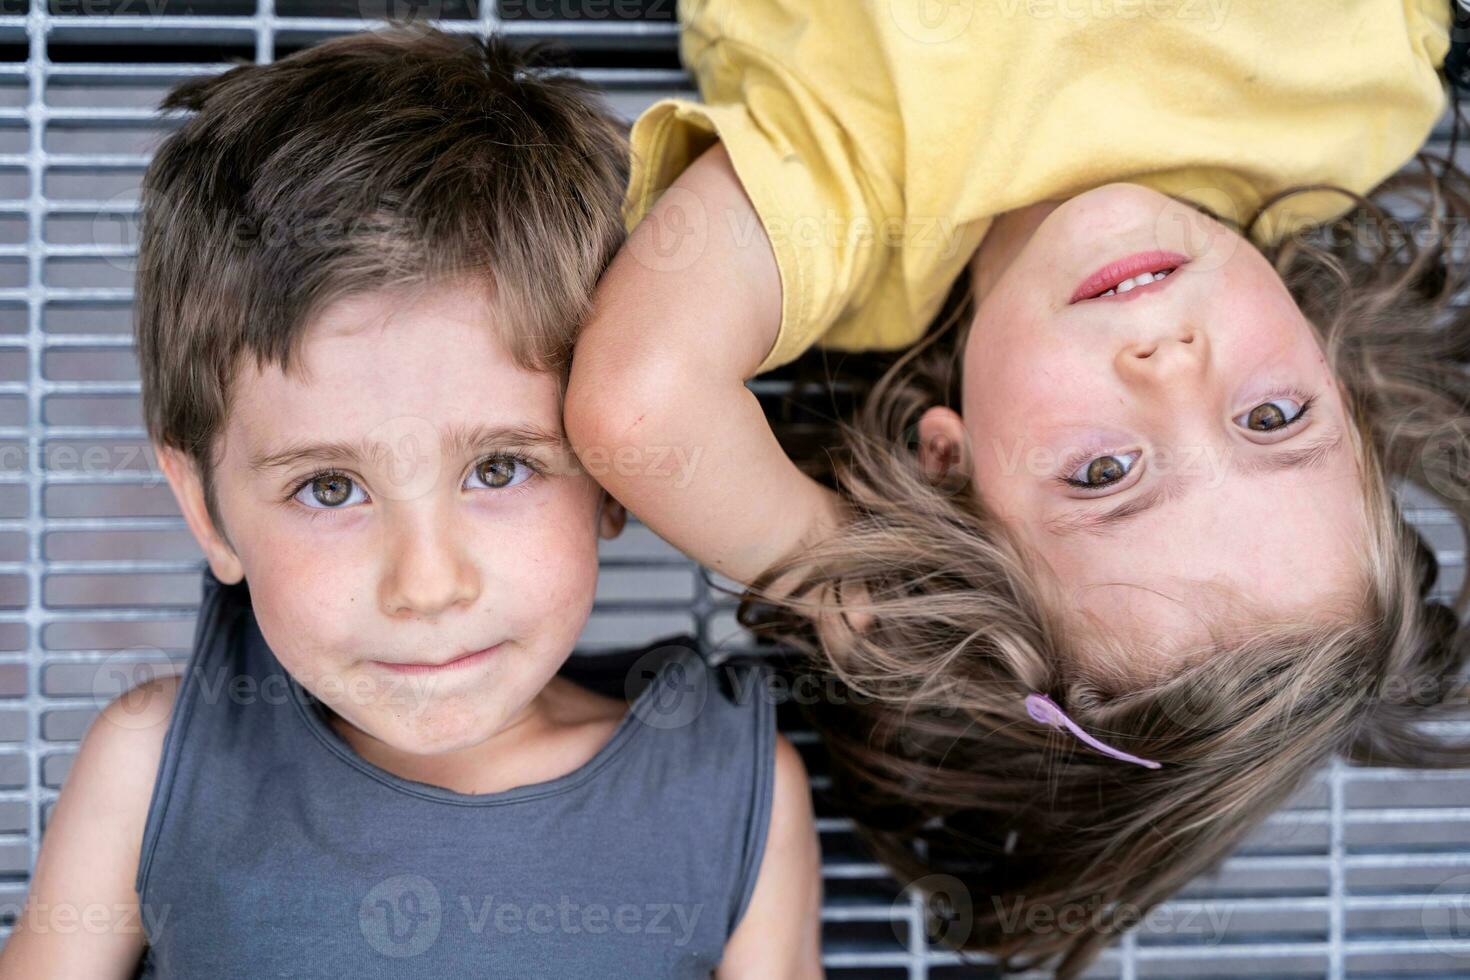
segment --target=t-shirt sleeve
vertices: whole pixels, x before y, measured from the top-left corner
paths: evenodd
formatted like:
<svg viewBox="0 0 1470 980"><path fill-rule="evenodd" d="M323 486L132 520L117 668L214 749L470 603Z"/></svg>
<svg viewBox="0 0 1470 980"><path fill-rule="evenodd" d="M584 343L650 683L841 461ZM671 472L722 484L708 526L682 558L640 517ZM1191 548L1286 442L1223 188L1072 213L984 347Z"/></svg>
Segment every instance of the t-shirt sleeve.
<svg viewBox="0 0 1470 980"><path fill-rule="evenodd" d="M1444 3L1439 0L1408 0L1405 5L1407 36L1416 59L1434 69L1442 68L1451 46L1451 36L1454 19L1453 3Z"/></svg>
<svg viewBox="0 0 1470 980"><path fill-rule="evenodd" d="M630 232L684 168L717 140L722 142L772 244L782 284L781 323L777 339L757 372L764 372L798 357L847 311L879 295L891 257L880 232L901 209L894 132L898 122L884 78L855 79L829 52L833 37L863 45L867 5L793 4L779 0L690 0L679 5L681 58L697 80L702 102L669 97L654 104L635 122L631 135L633 158L623 217Z"/></svg>
<svg viewBox="0 0 1470 980"><path fill-rule="evenodd" d="M684 0L679 4L681 58L696 80L702 100L664 99L651 106L631 129L633 160L624 216L630 231L687 164L717 140L723 143L776 253L782 288L780 332L758 372L789 362L815 344L850 351L899 349L919 340L968 264L994 216L1046 199L1065 199L1114 181L1140 183L1242 221L1284 189L1325 184L1365 194L1413 156L1443 110L1444 89L1437 71L1449 46L1451 0L1292 0L1234 0L1229 4L1180 4L1177 18L1150 16L1142 4L1101 5L1073 15L1054 3L1018 7L1018 16L987 16L974 4L887 0ZM1342 213L1351 200L1338 192L1290 196L1258 229L1274 237Z"/></svg>

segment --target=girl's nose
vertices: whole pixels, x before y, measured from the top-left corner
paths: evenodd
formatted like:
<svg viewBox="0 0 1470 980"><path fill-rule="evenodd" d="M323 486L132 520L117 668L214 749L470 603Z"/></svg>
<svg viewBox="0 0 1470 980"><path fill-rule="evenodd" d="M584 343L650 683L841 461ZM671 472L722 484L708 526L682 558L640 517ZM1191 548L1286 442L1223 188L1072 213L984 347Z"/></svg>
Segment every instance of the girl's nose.
<svg viewBox="0 0 1470 980"><path fill-rule="evenodd" d="M1209 360L1209 344L1205 333L1193 323L1180 323L1162 327L1139 331L1120 347L1115 357L1115 366L1121 377L1132 382L1145 383L1185 379L1202 374Z"/></svg>

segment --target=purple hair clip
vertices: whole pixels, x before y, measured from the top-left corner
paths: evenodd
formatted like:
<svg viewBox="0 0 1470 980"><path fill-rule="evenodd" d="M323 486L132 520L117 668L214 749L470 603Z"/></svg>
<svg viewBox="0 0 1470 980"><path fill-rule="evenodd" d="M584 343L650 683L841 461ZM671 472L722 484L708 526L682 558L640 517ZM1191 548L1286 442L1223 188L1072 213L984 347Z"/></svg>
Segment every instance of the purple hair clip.
<svg viewBox="0 0 1470 980"><path fill-rule="evenodd" d="M1059 706L1046 695L1034 692L1027 695L1025 702L1028 714L1036 721L1058 728L1064 728L1086 744L1103 753L1117 759L1153 769L1161 768L1160 763L1130 754L1110 746L1093 737L1066 715Z"/></svg>

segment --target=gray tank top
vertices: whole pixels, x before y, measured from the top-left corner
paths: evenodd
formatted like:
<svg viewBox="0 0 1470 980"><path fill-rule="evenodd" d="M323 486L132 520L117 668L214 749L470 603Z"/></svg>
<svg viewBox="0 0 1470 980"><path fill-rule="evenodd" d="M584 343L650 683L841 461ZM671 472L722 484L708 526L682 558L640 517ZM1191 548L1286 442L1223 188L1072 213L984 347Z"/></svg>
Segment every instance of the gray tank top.
<svg viewBox="0 0 1470 980"><path fill-rule="evenodd" d="M362 759L328 724L321 705L283 669L258 630L245 584L223 585L207 568L192 655L180 685L150 804L136 880L148 945L136 978L431 978L708 977L749 901L765 846L773 790L775 721L765 665L758 662L709 664L691 639L680 637L619 656L573 654L560 673L585 686L632 701L609 741L586 764L559 778L493 793L469 795L396 776Z"/></svg>

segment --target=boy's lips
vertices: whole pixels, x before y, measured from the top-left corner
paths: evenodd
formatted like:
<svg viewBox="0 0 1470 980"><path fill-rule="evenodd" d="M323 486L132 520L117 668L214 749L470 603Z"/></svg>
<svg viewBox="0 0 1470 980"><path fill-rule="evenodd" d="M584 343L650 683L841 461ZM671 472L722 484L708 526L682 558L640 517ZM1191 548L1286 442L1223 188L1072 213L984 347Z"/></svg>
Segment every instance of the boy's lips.
<svg viewBox="0 0 1470 980"><path fill-rule="evenodd" d="M1069 301L1069 305L1088 300L1131 297L1137 290L1156 290L1169 281L1169 275L1156 279L1151 278L1162 273L1169 274L1191 261L1188 257L1179 253L1154 250L1135 254L1109 264L1090 275L1079 284ZM1103 296L1113 290L1111 295Z"/></svg>
<svg viewBox="0 0 1470 980"><path fill-rule="evenodd" d="M496 645L460 655L450 660L436 663L416 662L405 663L374 660L372 663L398 673L414 674L429 673L454 669L480 663L496 651L502 644L497 643Z"/></svg>

